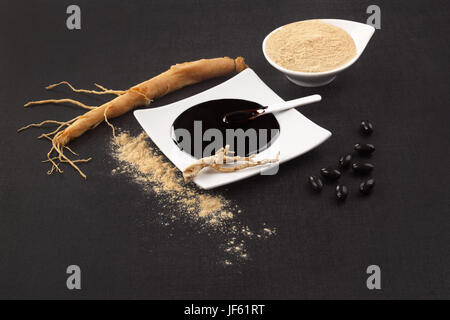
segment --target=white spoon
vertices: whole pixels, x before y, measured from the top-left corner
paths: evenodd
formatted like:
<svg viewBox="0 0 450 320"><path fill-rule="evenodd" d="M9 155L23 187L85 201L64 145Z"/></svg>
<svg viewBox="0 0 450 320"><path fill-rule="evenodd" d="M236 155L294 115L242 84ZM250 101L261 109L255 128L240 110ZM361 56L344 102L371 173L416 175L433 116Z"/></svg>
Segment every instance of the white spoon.
<svg viewBox="0 0 450 320"><path fill-rule="evenodd" d="M265 114L268 114L280 112L286 110L305 105L321 101L321 96L317 94L308 96L288 101L267 106L262 106L258 108L240 110L225 114L223 121L228 124L236 124L245 122L250 121Z"/></svg>

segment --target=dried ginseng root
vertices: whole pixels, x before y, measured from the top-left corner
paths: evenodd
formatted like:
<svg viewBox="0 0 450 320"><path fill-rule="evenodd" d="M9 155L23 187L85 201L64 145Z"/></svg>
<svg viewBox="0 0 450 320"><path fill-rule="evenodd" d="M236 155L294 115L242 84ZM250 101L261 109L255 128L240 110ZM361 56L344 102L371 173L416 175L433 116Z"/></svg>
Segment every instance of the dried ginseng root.
<svg viewBox="0 0 450 320"><path fill-rule="evenodd" d="M139 106L148 105L153 99L161 97L180 88L213 78L228 75L234 72L238 73L247 68L244 59L240 57L233 59L224 56L223 58L205 59L174 65L168 70L127 90L113 90L107 89L100 85L95 84L100 91L80 89L76 89L69 83L65 81L50 85L45 89L49 90L62 84L66 85L73 91L79 93L87 93L101 95L108 94L117 95L114 99L100 106L89 106L72 99L56 99L28 102L25 106L53 103L71 103L89 111L68 121L47 120L40 123L34 123L19 129L18 132L33 127L41 127L48 124L54 124L59 126L54 130L43 134L38 138L47 138L51 143L51 148L47 155L46 162L50 162L52 166L48 173L56 172L61 173L60 163L68 163L86 180L86 176L76 163L87 162L92 158L72 160L64 153L65 149L74 155L78 155L67 146L70 141L84 134L87 130L95 128L104 121L113 129L113 135L115 135L114 127L109 123L108 119L120 116Z"/></svg>
<svg viewBox="0 0 450 320"><path fill-rule="evenodd" d="M258 166L271 163L275 163L279 161L279 152L275 159L254 160L255 155L251 155L248 157L233 156L234 152L229 151L230 146L228 145L218 151L214 156L207 157L200 159L188 167L183 172L183 178L188 182L192 180L205 168L211 168L219 172L228 173L237 171L252 167Z"/></svg>

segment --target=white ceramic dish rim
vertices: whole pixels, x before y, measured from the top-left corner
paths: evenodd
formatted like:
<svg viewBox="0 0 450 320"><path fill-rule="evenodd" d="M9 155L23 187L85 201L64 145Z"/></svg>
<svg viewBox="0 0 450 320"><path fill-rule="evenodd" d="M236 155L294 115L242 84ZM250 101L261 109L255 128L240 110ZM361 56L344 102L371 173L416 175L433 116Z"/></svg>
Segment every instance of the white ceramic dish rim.
<svg viewBox="0 0 450 320"><path fill-rule="evenodd" d="M195 95L164 106L149 109L135 110L134 114L137 120L160 150L176 167L182 171L197 159L179 149L173 141L170 134L172 123L182 112L201 102L217 98L240 98L262 103L261 99L268 99L275 103L284 101L269 87L262 81L252 69L248 68L230 79L216 86ZM279 113L274 114L280 124L281 130L280 135L269 148L258 154L257 158L273 158L277 151L281 151L280 160L277 164L251 168L226 174L218 173L211 169L206 169L195 178L194 182L203 189L211 189L239 181L269 170L273 167L299 156L317 147L331 136L331 132L318 125L293 108ZM299 122L302 124L300 133L310 133L303 136L304 142L300 141L297 148L290 147L286 149L292 134L299 134ZM242 81L252 81L254 85L253 89L249 91L247 87L242 86ZM230 91L231 87L235 91Z"/></svg>
<svg viewBox="0 0 450 320"><path fill-rule="evenodd" d="M364 51L366 45L358 51L354 58L352 59L346 64L338 68L326 71L320 72L303 72L290 70L283 67L274 62L266 53L265 46L266 48L266 42L271 35L275 32L281 29L287 25L292 24L288 23L275 29L266 36L263 41L262 46L263 53L268 62L274 67L282 72L292 76L314 77L331 76L337 73L346 69L356 62ZM340 19L309 19L307 20L301 20L304 21L319 20L326 23L333 24L330 22L336 21L356 23L360 24L372 29L371 37L375 31L374 27L358 22L348 20ZM356 39L350 35L355 43L356 43ZM291 23L293 23L302 21L295 21Z"/></svg>

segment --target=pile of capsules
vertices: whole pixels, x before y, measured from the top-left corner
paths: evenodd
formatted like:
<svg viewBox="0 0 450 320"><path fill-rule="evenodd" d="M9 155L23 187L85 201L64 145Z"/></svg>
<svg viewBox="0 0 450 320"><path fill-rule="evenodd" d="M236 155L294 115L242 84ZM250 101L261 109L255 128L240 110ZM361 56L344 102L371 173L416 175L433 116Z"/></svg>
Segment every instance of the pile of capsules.
<svg viewBox="0 0 450 320"><path fill-rule="evenodd" d="M336 182L341 176L343 171L344 171L351 167L354 174L364 177L370 176L374 169L374 165L371 163L363 161L353 161L354 155L355 153L363 157L369 157L374 153L375 149L374 145L366 143L358 143L354 145L354 153L350 153L343 156L339 159L337 167L326 167L321 169L320 172L322 178L330 182ZM371 176L370 178L366 178L359 184L359 191L364 195L369 195L373 190L375 185L375 181ZM349 193L349 188L343 184L337 184L335 188L336 198L340 201L345 201ZM317 176L311 176L307 179L309 184L314 191L319 192L323 189L323 183L321 178ZM373 133L373 126L369 121L363 120L360 125L360 130L361 134L368 136Z"/></svg>

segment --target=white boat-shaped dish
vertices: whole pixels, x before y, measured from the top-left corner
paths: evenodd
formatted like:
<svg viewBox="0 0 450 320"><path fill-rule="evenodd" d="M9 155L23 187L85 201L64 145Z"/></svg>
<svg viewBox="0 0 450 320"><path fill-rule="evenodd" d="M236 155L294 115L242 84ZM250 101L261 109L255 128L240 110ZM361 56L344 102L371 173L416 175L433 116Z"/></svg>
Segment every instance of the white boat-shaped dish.
<svg viewBox="0 0 450 320"><path fill-rule="evenodd" d="M181 113L197 104L210 100L230 98L250 100L265 105L284 101L268 87L256 74L252 69L246 69L232 78L219 85L198 94L171 104L151 109L135 110L134 115L140 124L155 144L176 167L182 171L197 160L192 156L180 150L172 139L171 131L173 122ZM318 146L332 135L329 131L315 124L295 109L292 109L275 114L280 126L280 132L278 137L271 146L257 155L256 159L275 158L280 151L280 160L277 164L251 168L229 173L219 173L211 169L205 169L193 180L201 189L211 189L238 181L260 173L273 174L278 170L278 164L290 160Z"/></svg>
<svg viewBox="0 0 450 320"><path fill-rule="evenodd" d="M346 64L333 70L322 72L313 73L293 71L284 68L277 64L267 55L265 50L267 39L276 31L283 28L285 26L282 26L274 30L265 37L262 46L263 53L268 62L275 68L283 73L289 80L295 84L306 87L316 87L325 85L331 82L336 78L337 74L348 68L357 61L363 52L375 31L375 28L366 24L352 21L336 19L317 19L323 22L339 27L347 32L354 40L356 48L356 56Z"/></svg>

